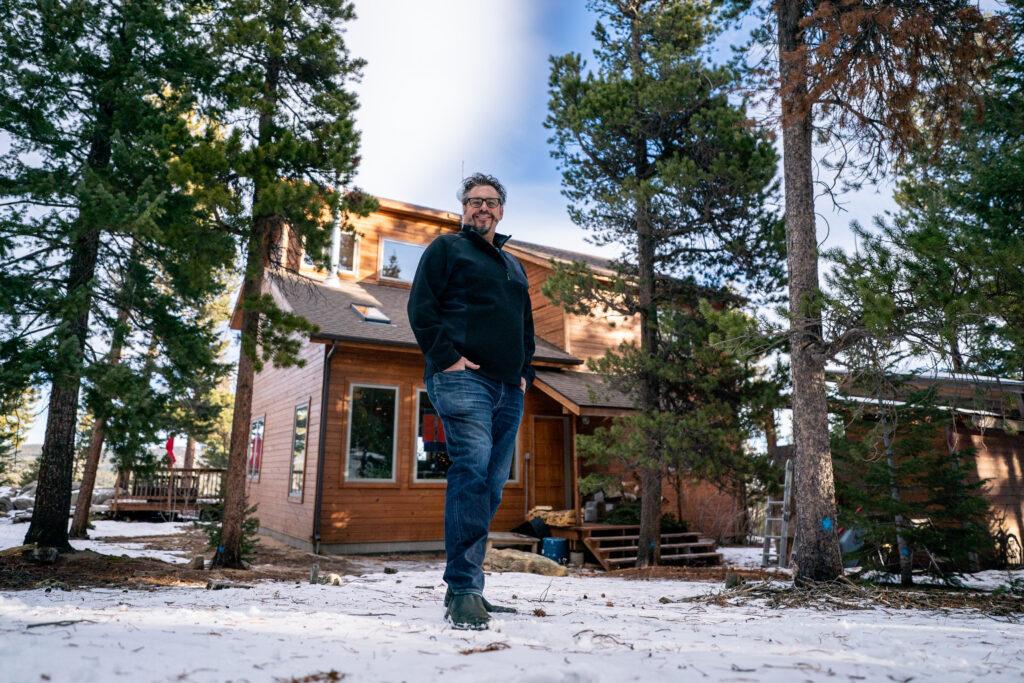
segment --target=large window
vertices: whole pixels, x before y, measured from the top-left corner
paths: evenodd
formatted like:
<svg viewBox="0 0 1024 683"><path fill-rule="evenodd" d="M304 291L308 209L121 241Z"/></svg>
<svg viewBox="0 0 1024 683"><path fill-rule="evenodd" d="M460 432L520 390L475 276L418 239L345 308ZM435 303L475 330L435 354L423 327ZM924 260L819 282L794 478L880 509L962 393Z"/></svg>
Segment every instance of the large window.
<svg viewBox="0 0 1024 683"><path fill-rule="evenodd" d="M380 268L380 278L407 282L411 282L415 274L420 259L426 246L385 239L382 242Z"/></svg>
<svg viewBox="0 0 1024 683"><path fill-rule="evenodd" d="M398 388L363 385L353 385L350 392L349 409L349 428L346 473L347 481L395 481L395 458L397 403Z"/></svg>
<svg viewBox="0 0 1024 683"><path fill-rule="evenodd" d="M251 422L247 464L247 476L249 480L259 481L262 459L265 415L255 419Z"/></svg>
<svg viewBox="0 0 1024 683"><path fill-rule="evenodd" d="M446 439L442 420L432 405L426 391L420 390L417 396L416 446L414 480L419 481L444 481L451 462L447 452ZM517 482L518 435L509 475L508 483Z"/></svg>
<svg viewBox="0 0 1024 683"><path fill-rule="evenodd" d="M309 399L295 406L293 428L292 449L290 462L289 497L301 498L303 490L304 474L308 428Z"/></svg>
<svg viewBox="0 0 1024 683"><path fill-rule="evenodd" d="M429 399L427 392L420 390L418 394L417 411L417 431L414 479L419 480L445 480L450 461L447 454L444 429L440 416L436 412Z"/></svg>

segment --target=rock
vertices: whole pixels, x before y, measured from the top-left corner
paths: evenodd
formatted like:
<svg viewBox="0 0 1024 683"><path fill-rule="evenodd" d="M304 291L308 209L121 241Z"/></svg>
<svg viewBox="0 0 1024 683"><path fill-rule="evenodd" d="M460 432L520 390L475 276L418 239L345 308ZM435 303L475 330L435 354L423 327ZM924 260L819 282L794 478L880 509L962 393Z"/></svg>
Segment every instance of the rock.
<svg viewBox="0 0 1024 683"><path fill-rule="evenodd" d="M543 556L536 554L513 549L492 549L487 551L482 568L489 571L530 573L548 576L566 576L568 572L565 567Z"/></svg>
<svg viewBox="0 0 1024 683"><path fill-rule="evenodd" d="M13 507L12 499L8 496L0 496L0 514L8 513Z"/></svg>
<svg viewBox="0 0 1024 683"><path fill-rule="evenodd" d="M398 572L399 571L395 568L391 567L384 567L383 572L385 574L397 574Z"/></svg>
<svg viewBox="0 0 1024 683"><path fill-rule="evenodd" d="M113 488L102 488L94 490L92 498L92 505L106 504L113 496L115 492Z"/></svg>
<svg viewBox="0 0 1024 683"><path fill-rule="evenodd" d="M32 552L31 559L36 562L43 564L52 564L56 562L59 554L57 548L44 546L35 548Z"/></svg>
<svg viewBox="0 0 1024 683"><path fill-rule="evenodd" d="M12 519L12 523L26 523L31 521L32 517L32 510L13 510L8 514Z"/></svg>
<svg viewBox="0 0 1024 683"><path fill-rule="evenodd" d="M34 497L30 497L22 495L12 500L13 508L17 510L27 510L34 507Z"/></svg>
<svg viewBox="0 0 1024 683"><path fill-rule="evenodd" d="M205 558L202 556L194 556L188 566L189 569L198 570L205 570Z"/></svg>
<svg viewBox="0 0 1024 683"><path fill-rule="evenodd" d="M206 590L220 590L233 588L248 589L254 588L251 585L224 580L218 580L210 579L206 586Z"/></svg>
<svg viewBox="0 0 1024 683"><path fill-rule="evenodd" d="M727 572L725 575L725 588L730 589L738 587L745 583L744 579L739 574L732 572Z"/></svg>
<svg viewBox="0 0 1024 683"><path fill-rule="evenodd" d="M32 482L27 485L21 488L18 494L20 496L34 496L37 485L37 482Z"/></svg>

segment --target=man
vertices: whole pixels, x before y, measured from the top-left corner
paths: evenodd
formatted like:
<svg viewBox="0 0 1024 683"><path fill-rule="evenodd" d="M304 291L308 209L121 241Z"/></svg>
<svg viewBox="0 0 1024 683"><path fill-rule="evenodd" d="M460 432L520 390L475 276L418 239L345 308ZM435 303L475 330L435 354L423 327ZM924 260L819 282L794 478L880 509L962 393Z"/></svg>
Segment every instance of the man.
<svg viewBox="0 0 1024 683"><path fill-rule="evenodd" d="M412 329L425 356L425 383L431 403L443 421L449 458L445 507L446 591L446 619L457 629L486 630L490 612L515 612L512 608L494 606L483 598L484 580L482 566L490 523L499 505L512 462L525 391L535 375L530 365L535 348L531 303L525 271L519 262L501 249L510 237L494 232L505 211L506 191L496 178L479 173L464 179L457 194L463 208L461 231L436 237L423 254L414 279L408 309Z"/></svg>

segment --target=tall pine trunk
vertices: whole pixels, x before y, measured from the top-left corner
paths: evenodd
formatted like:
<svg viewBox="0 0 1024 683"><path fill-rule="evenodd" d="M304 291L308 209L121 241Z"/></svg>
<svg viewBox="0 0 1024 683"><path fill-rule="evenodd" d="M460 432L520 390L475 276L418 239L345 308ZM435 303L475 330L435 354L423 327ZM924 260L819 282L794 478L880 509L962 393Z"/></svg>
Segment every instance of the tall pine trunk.
<svg viewBox="0 0 1024 683"><path fill-rule="evenodd" d="M780 0L777 4L784 168L785 206L790 312L790 357L793 386L792 401L795 454L796 541L796 583L832 580L842 575L842 564L836 529L835 493L829 440L824 365L821 338L821 312L813 188L812 147L812 111L805 101L807 92L807 60L800 21L804 4L801 0Z"/></svg>
<svg viewBox="0 0 1024 683"><path fill-rule="evenodd" d="M239 357L230 442L224 491L224 498L220 545L216 550L213 562L214 566L233 568L245 568L242 553L243 529L246 507L246 460L248 448L255 367L253 356L247 348L255 351L260 315L258 311L243 309L241 332L242 340L242 350ZM264 240L260 239L258 243L249 249L246 275L241 294L241 299L244 303L248 298L258 296L262 289L264 258Z"/></svg>
<svg viewBox="0 0 1024 683"><path fill-rule="evenodd" d="M48 411L32 520L24 542L57 548L65 552L74 551L68 541L68 520L70 512L78 407L85 348L89 333L89 322L93 285L100 245L100 229L94 224L97 217L84 215L88 209L82 208L78 218L78 233L71 249L66 295L59 330L60 348L52 380ZM104 101L99 107L86 164L90 171L103 175L111 160L114 110L113 104Z"/></svg>
<svg viewBox="0 0 1024 683"><path fill-rule="evenodd" d="M243 308L241 340L229 453L226 476L221 539L213 561L214 567L245 568L242 555L243 531L246 509L246 457L250 430L251 408L260 319L260 312ZM271 264L271 235L282 234L279 217L270 215L255 215L265 190L260 178L276 178L277 171L271 157L261 176L256 179L253 196L254 216L247 251L246 274L241 294L243 302L261 295L266 267ZM273 115L281 105L278 101L280 80L282 66L276 57L268 60L263 86L263 104L259 118L257 148L267 149L273 143Z"/></svg>
<svg viewBox="0 0 1024 683"><path fill-rule="evenodd" d="M183 469L193 469L195 465L196 442L194 437L188 434L187 438L185 451Z"/></svg>
<svg viewBox="0 0 1024 683"><path fill-rule="evenodd" d="M104 443L106 418L101 416L94 421L81 484L69 535L75 539L88 539L88 523L96 477ZM118 326L115 330L114 339L108 355L108 362L115 366L119 364L122 355L124 338L122 326L127 324L129 315L127 306L122 306L118 314Z"/></svg>

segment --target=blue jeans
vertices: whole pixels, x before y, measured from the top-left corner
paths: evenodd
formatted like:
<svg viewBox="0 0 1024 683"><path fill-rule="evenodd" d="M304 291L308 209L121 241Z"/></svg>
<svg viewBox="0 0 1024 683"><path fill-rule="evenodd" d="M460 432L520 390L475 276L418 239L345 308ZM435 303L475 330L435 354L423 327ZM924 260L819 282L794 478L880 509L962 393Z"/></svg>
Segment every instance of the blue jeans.
<svg viewBox="0 0 1024 683"><path fill-rule="evenodd" d="M470 370L436 373L426 380L428 396L443 422L448 455L451 461L447 476L445 508L445 545L447 562L444 579L454 594L482 594L484 583L482 566L490 523L499 507L514 455L516 435L523 411L524 394L519 387L490 379Z"/></svg>

